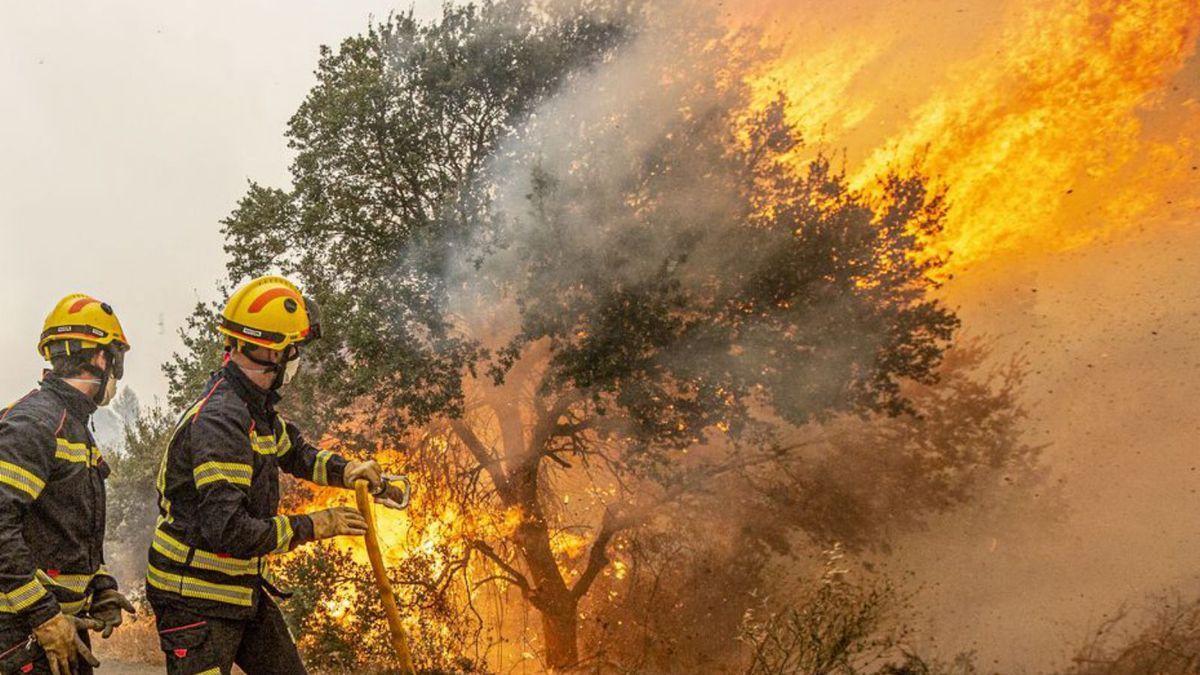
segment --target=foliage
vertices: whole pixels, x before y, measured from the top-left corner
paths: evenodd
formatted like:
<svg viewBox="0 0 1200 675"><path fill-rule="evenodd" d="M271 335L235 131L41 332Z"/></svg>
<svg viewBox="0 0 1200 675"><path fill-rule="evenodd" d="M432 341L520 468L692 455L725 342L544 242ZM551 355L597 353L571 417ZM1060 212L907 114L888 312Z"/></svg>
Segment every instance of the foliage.
<svg viewBox="0 0 1200 675"><path fill-rule="evenodd" d="M222 341L214 329L220 309L215 304L197 303L192 314L187 317L184 327L178 331L183 345L183 351L174 353L169 361L162 366L168 381L168 402L172 409L184 410L201 395L201 389L211 373L219 367L223 353Z"/></svg>
<svg viewBox="0 0 1200 675"><path fill-rule="evenodd" d="M758 495L758 513L783 511L786 519L823 546L838 541L852 548L885 546L892 537L920 526L929 515L980 502L1003 488L1033 488L1040 482L1041 470L1037 460L1043 447L1026 442L1021 432L1025 411L1018 402L1023 371L1020 360L990 366L991 353L984 341L966 338L946 353L935 385L907 382L901 390L911 411L903 415L867 417L844 415L803 433L799 442L822 449L819 453L797 453L751 474L748 490ZM757 518L757 522L770 523L770 518Z"/></svg>
<svg viewBox="0 0 1200 675"><path fill-rule="evenodd" d="M708 664L726 664L726 670L743 657L733 638L755 595L776 587L777 567L799 564L812 546L841 546L852 554L863 548L886 549L893 540L921 526L931 514L973 502L996 502L992 496L1005 490L1014 502L1042 485L1035 461L1039 448L1024 442L1018 432L1023 410L1014 401L1021 371L1018 362L996 369L986 366L986 342L970 339L948 351L936 385L905 388L914 413L897 416L846 416L803 430L809 452L781 457L748 470L731 472L676 507L664 511L637 531L624 536L616 555L622 578L608 577L598 581L595 593L610 600L593 607L585 638L594 659L638 670L702 669Z"/></svg>
<svg viewBox="0 0 1200 675"><path fill-rule="evenodd" d="M312 368L320 370L321 399L305 411L319 423L359 399L379 397L418 423L441 411L461 409L460 368L477 354L472 344L454 335L436 303L444 284L438 275L446 253L430 248L414 253L425 241L461 230L470 199L458 199L504 136L569 73L590 63L620 36L619 25L580 13L555 22L528 10L522 2L487 2L459 7L447 5L439 22L424 26L409 13L396 16L344 41L338 50L322 48L317 83L288 125L289 143L297 153L290 192L253 184L224 224L230 283L274 269L296 277L322 304L323 321L334 329L307 354ZM169 368L173 398L187 398L212 362L210 308L200 306L185 331L186 349Z"/></svg>
<svg viewBox="0 0 1200 675"><path fill-rule="evenodd" d="M298 551L287 557L279 570L281 580L294 594L282 607L293 626L307 663L314 667L344 669L360 672L393 666L394 655L385 630L386 621L369 565L354 560L350 554L329 545L318 545ZM474 637L474 617L463 615L458 608L449 604L444 594L423 591L421 585L434 576L418 562L403 565L393 571L393 587L399 590L405 616L413 617L414 623L407 625L416 664L422 674L482 672L479 665L469 658L455 655L471 653L470 642Z"/></svg>

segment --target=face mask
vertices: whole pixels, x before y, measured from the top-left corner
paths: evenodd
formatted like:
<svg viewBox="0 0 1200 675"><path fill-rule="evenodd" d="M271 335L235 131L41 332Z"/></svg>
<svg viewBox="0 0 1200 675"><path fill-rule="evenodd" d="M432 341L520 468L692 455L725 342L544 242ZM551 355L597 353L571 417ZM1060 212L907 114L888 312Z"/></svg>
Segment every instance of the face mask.
<svg viewBox="0 0 1200 675"><path fill-rule="evenodd" d="M115 396L117 388L117 383L123 374L123 352L108 351L108 367L103 370L89 363L83 365L82 369L88 371L97 376L97 379L71 378L66 378L66 381L84 383L98 386L98 390L92 399L98 406L107 406Z"/></svg>
<svg viewBox="0 0 1200 675"><path fill-rule="evenodd" d="M114 398L117 391L117 380L115 377L109 376L105 384L103 395L100 401L97 401L97 405L101 407L108 405Z"/></svg>
<svg viewBox="0 0 1200 675"><path fill-rule="evenodd" d="M284 361L273 361L256 357L244 346L239 349L242 354L252 362L263 367L257 372L266 373L274 373L274 377L268 388L272 390L277 390L289 383L298 371L300 357L298 348L293 346L283 355Z"/></svg>
<svg viewBox="0 0 1200 675"><path fill-rule="evenodd" d="M299 356L288 361L284 369L282 381L282 386L286 386L293 380L299 369L300 361Z"/></svg>
<svg viewBox="0 0 1200 675"><path fill-rule="evenodd" d="M93 385L99 387L103 387L101 391L97 392L100 396L100 398L93 397L93 401L100 407L106 406L112 401L115 396L117 388L117 380L110 376L103 380L98 379L70 378L64 378L64 381Z"/></svg>

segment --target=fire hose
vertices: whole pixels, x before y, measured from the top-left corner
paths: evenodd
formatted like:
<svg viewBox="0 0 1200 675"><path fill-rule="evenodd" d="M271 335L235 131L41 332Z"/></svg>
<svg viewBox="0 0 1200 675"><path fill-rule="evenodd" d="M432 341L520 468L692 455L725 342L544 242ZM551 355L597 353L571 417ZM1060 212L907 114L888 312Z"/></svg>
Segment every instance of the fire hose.
<svg viewBox="0 0 1200 675"><path fill-rule="evenodd" d="M355 483L356 506L368 524L365 539L366 547L389 628L390 640L399 662L400 672L406 675L415 675L411 654L394 592L388 577L378 537L372 495L366 480L360 480Z"/></svg>

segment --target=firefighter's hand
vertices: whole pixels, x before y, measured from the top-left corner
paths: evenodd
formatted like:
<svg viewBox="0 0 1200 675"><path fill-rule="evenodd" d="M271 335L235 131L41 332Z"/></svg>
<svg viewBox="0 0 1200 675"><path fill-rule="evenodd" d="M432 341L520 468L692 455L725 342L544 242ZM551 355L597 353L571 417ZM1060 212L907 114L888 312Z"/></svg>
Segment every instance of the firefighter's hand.
<svg viewBox="0 0 1200 675"><path fill-rule="evenodd" d="M348 461L343 474L343 483L346 488L353 489L356 482L360 480L366 480L373 495L380 490L382 479L382 470L377 461L370 460L365 462L353 461Z"/></svg>
<svg viewBox="0 0 1200 675"><path fill-rule="evenodd" d="M91 625L88 620L71 618L60 613L34 629L34 635L45 654L53 675L71 675L80 657L95 668L100 663L83 642L77 631L77 626L87 627Z"/></svg>
<svg viewBox="0 0 1200 675"><path fill-rule="evenodd" d="M388 508L399 510L407 508L411 494L411 485L407 477L396 475L385 475L382 477L383 489L375 496L375 502Z"/></svg>
<svg viewBox="0 0 1200 675"><path fill-rule="evenodd" d="M367 530L366 522L360 513L352 507L337 506L308 514L313 523L314 539L320 540L342 535L361 536L365 534Z"/></svg>
<svg viewBox="0 0 1200 675"><path fill-rule="evenodd" d="M102 633L102 637L107 639L112 633L114 629L122 624L123 618L122 610L132 615L136 613L134 607L127 598L115 589L107 589L96 593L93 597L91 608L89 612L90 616L100 622L100 627L93 629Z"/></svg>

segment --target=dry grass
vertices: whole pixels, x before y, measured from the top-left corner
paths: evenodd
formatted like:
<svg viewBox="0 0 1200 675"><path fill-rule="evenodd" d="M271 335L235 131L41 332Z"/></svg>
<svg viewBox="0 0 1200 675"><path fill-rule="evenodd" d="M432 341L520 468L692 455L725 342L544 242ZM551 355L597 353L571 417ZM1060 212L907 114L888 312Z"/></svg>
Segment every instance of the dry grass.
<svg viewBox="0 0 1200 675"><path fill-rule="evenodd" d="M147 612L134 617L127 617L124 623L107 639L102 639L97 635L93 634L93 645L95 653L101 661L114 661L162 666L165 662L159 643L153 616Z"/></svg>
<svg viewBox="0 0 1200 675"><path fill-rule="evenodd" d="M113 634L108 640L101 639L97 633L92 635L93 651L105 666L132 667L136 665L146 665L146 672L160 672L164 665L164 656L161 650L153 616L147 607L144 614L127 619ZM344 675L350 671L319 671L312 671L316 675ZM235 667L234 673L241 674L243 670Z"/></svg>

